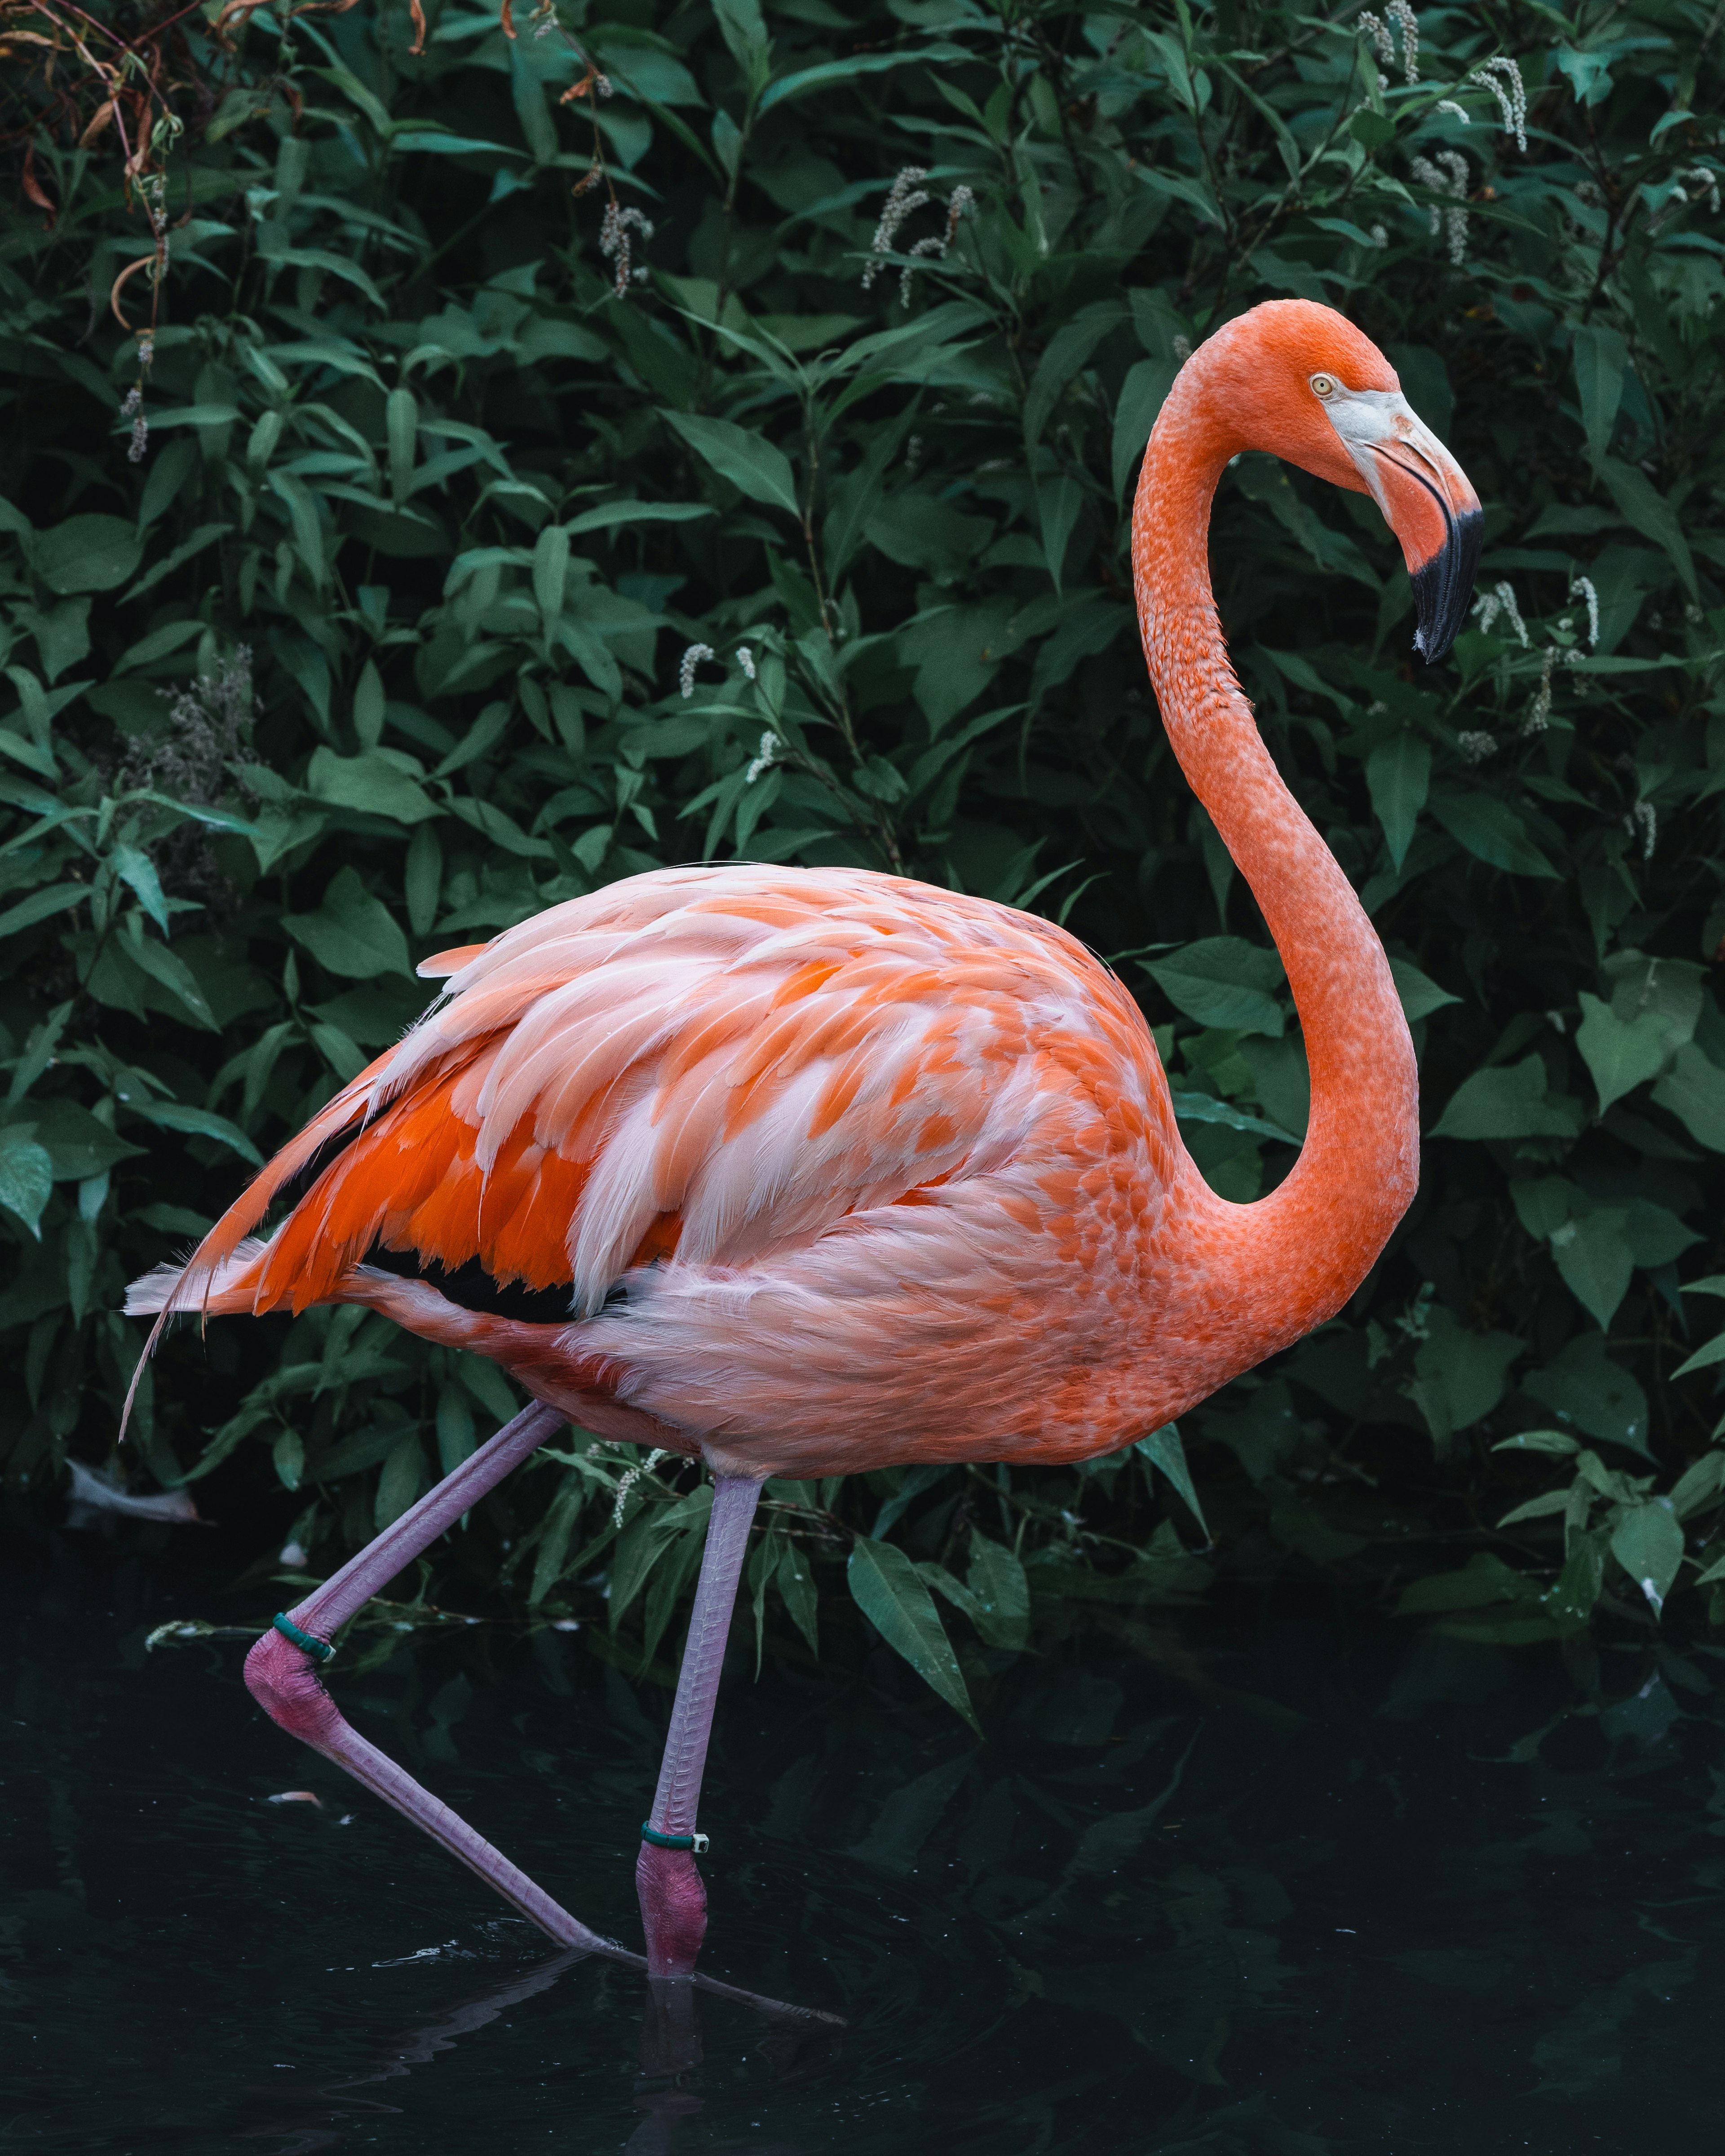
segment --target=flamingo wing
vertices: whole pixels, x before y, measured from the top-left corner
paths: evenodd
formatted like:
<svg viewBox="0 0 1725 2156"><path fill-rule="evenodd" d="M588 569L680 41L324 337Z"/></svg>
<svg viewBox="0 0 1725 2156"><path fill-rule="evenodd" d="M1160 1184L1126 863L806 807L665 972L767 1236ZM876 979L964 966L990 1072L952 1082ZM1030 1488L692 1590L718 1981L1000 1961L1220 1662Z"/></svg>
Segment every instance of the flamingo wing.
<svg viewBox="0 0 1725 2156"><path fill-rule="evenodd" d="M811 1242L847 1215L932 1197L949 1178L1006 1167L1059 1095L1131 1093L1138 1113L1168 1123L1165 1088L1141 1016L1111 976L1057 928L989 903L860 871L729 869L657 871L547 911L486 945L429 962L421 971L450 975L444 998L401 1042L339 1092L221 1219L179 1277L168 1306L194 1307L218 1286L223 1308L300 1308L340 1294L342 1278L377 1251L411 1252L450 1271L476 1260L497 1282L566 1291L569 1312L590 1317L629 1270L659 1258L685 1266L737 1268ZM246 1241L278 1196L300 1194L267 1243Z"/></svg>

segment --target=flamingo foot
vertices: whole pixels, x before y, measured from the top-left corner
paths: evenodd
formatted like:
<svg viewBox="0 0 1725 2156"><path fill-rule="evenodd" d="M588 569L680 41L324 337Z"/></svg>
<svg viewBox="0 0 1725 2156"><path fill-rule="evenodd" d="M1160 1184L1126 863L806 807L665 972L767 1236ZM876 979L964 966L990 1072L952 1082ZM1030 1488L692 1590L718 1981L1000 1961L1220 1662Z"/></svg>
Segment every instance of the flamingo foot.
<svg viewBox="0 0 1725 2156"><path fill-rule="evenodd" d="M667 1850L644 1842L636 1858L635 1879L646 1942L649 1973L655 1978L684 1978L692 1974L706 1928L707 1907L705 1887L692 1855L686 1851Z"/></svg>

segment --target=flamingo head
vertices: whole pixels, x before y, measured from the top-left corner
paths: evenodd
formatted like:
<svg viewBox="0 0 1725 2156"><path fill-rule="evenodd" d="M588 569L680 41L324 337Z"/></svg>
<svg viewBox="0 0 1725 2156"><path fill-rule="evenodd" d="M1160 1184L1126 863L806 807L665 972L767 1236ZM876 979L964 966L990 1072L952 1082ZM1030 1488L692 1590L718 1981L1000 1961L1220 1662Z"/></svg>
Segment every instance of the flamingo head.
<svg viewBox="0 0 1725 2156"><path fill-rule="evenodd" d="M1482 517L1477 495L1460 465L1408 403L1394 370L1373 342L1337 312L1314 302L1293 300L1264 303L1225 326L1188 363L1203 377L1211 411L1234 439L1231 449L1266 449L1343 488L1371 495L1400 542L1413 586L1416 610L1415 648L1429 665L1445 658L1465 619L1482 543Z"/></svg>

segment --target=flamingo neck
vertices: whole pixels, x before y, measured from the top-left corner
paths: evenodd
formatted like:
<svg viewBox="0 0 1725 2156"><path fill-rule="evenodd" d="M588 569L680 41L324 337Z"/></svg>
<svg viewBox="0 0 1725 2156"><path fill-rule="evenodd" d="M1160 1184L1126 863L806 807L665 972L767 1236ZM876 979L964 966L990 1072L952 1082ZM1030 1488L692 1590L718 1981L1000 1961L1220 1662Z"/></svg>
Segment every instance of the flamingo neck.
<svg viewBox="0 0 1725 2156"><path fill-rule="evenodd" d="M1211 499L1230 456L1242 447L1207 403L1201 372L1189 366L1163 408L1144 459L1133 515L1132 552L1139 614L1150 675L1175 756L1259 903L1286 968L1302 1027L1312 1086L1309 1131L1296 1167L1275 1193L1250 1206L1233 1206L1201 1188L1204 1293L1211 1298L1226 1281L1230 1375L1332 1317L1363 1279L1415 1192L1419 1166L1418 1075L1406 1023L1380 942L1340 867L1281 778L1228 660L1207 568Z"/></svg>

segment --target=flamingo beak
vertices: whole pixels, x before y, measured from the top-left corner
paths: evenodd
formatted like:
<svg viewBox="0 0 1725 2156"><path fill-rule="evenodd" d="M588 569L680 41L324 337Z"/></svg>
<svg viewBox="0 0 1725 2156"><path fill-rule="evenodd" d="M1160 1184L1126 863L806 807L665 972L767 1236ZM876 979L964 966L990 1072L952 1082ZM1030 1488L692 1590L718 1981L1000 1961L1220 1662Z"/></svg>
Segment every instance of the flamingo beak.
<svg viewBox="0 0 1725 2156"><path fill-rule="evenodd" d="M1477 495L1459 465L1398 392L1358 392L1338 388L1324 407L1364 484L1401 542L1417 606L1414 648L1430 665L1446 657L1462 624L1472 592L1482 542L1482 514Z"/></svg>

